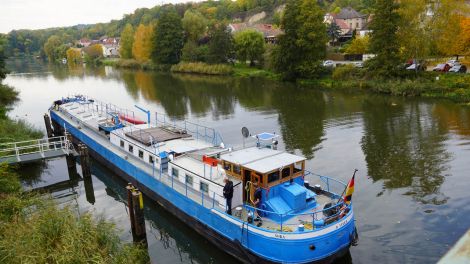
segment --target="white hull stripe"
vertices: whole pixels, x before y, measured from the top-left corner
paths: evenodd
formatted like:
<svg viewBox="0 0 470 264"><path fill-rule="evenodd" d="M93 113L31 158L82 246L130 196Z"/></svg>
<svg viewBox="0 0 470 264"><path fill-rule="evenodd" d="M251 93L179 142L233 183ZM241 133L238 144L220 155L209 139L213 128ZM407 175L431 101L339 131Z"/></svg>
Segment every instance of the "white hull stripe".
<svg viewBox="0 0 470 264"><path fill-rule="evenodd" d="M272 232L260 229L260 228L249 226L249 231L267 237L279 239L286 239L297 240L313 238L325 235L341 228L347 225L353 218L353 213L351 212L347 217L328 227L317 231L306 231L301 233L279 232ZM242 228L242 222L232 218L217 210L211 208L211 211L219 216L232 223Z"/></svg>

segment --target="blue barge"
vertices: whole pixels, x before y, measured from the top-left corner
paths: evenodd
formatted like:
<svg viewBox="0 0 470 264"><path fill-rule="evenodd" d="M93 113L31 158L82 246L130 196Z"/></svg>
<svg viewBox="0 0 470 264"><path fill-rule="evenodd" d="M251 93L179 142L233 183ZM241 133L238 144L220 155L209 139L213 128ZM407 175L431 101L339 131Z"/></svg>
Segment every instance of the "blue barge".
<svg viewBox="0 0 470 264"><path fill-rule="evenodd" d="M344 183L326 176L317 175L306 170L304 157L277 150L276 135L264 132L253 137L257 145L238 149L225 147L219 135L212 129L187 122L178 124L172 123L163 115L157 113L153 122L149 118L145 124L135 124L134 112L82 96L74 96L55 101L49 110L52 121L89 147L91 154L99 161L136 186L155 201L221 249L245 263L329 263L345 254L357 239L352 203L346 203L340 193L347 187ZM226 200L223 196L224 183L227 178L233 183L232 214L227 213ZM254 202L261 198L259 203Z"/></svg>

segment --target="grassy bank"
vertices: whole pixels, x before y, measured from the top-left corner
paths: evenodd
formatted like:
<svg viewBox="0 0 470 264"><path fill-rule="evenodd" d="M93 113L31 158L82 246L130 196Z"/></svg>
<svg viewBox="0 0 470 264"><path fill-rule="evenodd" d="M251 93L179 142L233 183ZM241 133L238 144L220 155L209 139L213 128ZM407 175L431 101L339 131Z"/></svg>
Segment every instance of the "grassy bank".
<svg viewBox="0 0 470 264"><path fill-rule="evenodd" d="M317 80L301 80L300 83L304 85L320 87L328 89L355 91L360 91L384 94L388 94L396 96L415 96L450 99L455 102L468 104L470 105L470 74L441 74L433 72L411 73L406 73L407 75L402 78L389 79L367 76L367 72L363 69L357 69L352 67L344 66L345 67L336 68L331 75Z"/></svg>
<svg viewBox="0 0 470 264"><path fill-rule="evenodd" d="M233 67L229 65L225 64L208 64L200 62L181 62L171 67L171 72L182 73L202 74L213 75L229 75L233 73Z"/></svg>

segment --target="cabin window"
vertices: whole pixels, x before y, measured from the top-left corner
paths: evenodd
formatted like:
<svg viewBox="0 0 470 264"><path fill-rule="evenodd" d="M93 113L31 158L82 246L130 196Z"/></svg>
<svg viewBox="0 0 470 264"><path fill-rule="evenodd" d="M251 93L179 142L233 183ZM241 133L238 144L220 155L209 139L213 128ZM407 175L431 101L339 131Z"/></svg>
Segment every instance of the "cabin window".
<svg viewBox="0 0 470 264"><path fill-rule="evenodd" d="M209 189L209 187L207 183L201 181L200 184L200 191L206 193L208 193Z"/></svg>
<svg viewBox="0 0 470 264"><path fill-rule="evenodd" d="M142 150L139 150L138 153L139 158L143 159L144 154Z"/></svg>
<svg viewBox="0 0 470 264"><path fill-rule="evenodd" d="M231 171L232 165L231 163L225 162L224 163L224 170L229 171Z"/></svg>
<svg viewBox="0 0 470 264"><path fill-rule="evenodd" d="M128 149L129 152L133 153L133 145L129 144Z"/></svg>
<svg viewBox="0 0 470 264"><path fill-rule="evenodd" d="M154 157L151 155L149 155L149 162L150 164L154 164Z"/></svg>
<svg viewBox="0 0 470 264"><path fill-rule="evenodd" d="M233 172L239 175L241 174L241 167L237 165L234 165L233 168Z"/></svg>
<svg viewBox="0 0 470 264"><path fill-rule="evenodd" d="M185 175L185 180L186 184L191 186L192 188L193 182L193 176L192 176L188 174Z"/></svg>
<svg viewBox="0 0 470 264"><path fill-rule="evenodd" d="M120 140L120 147L124 148L125 144L123 140Z"/></svg>
<svg viewBox="0 0 470 264"><path fill-rule="evenodd" d="M255 174L259 176L259 183L262 183L263 181L263 175L259 173L257 173Z"/></svg>
<svg viewBox="0 0 470 264"><path fill-rule="evenodd" d="M171 173L173 177L178 177L179 173L178 169L177 169L173 167L172 168L172 173Z"/></svg>
<svg viewBox="0 0 470 264"><path fill-rule="evenodd" d="M274 182L278 180L279 180L280 173L278 172L280 171L278 171L268 174L268 183Z"/></svg>
<svg viewBox="0 0 470 264"><path fill-rule="evenodd" d="M296 173L302 171L302 162L298 162L294 164L294 173Z"/></svg>
<svg viewBox="0 0 470 264"><path fill-rule="evenodd" d="M290 176L290 167L286 167L282 169L282 178L285 178Z"/></svg>

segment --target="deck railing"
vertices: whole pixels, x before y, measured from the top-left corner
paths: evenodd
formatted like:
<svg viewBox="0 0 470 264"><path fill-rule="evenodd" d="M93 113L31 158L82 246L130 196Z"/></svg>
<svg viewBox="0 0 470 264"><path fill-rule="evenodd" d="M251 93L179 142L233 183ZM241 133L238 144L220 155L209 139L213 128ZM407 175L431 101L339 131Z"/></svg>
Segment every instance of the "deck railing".
<svg viewBox="0 0 470 264"><path fill-rule="evenodd" d="M12 157L16 158L19 161L23 155L34 154L38 153L43 154L49 151L61 150L61 149L68 153L71 147L70 143L65 136L57 136L59 137L54 137L35 140L22 141L9 143L0 143L0 159L6 159Z"/></svg>

